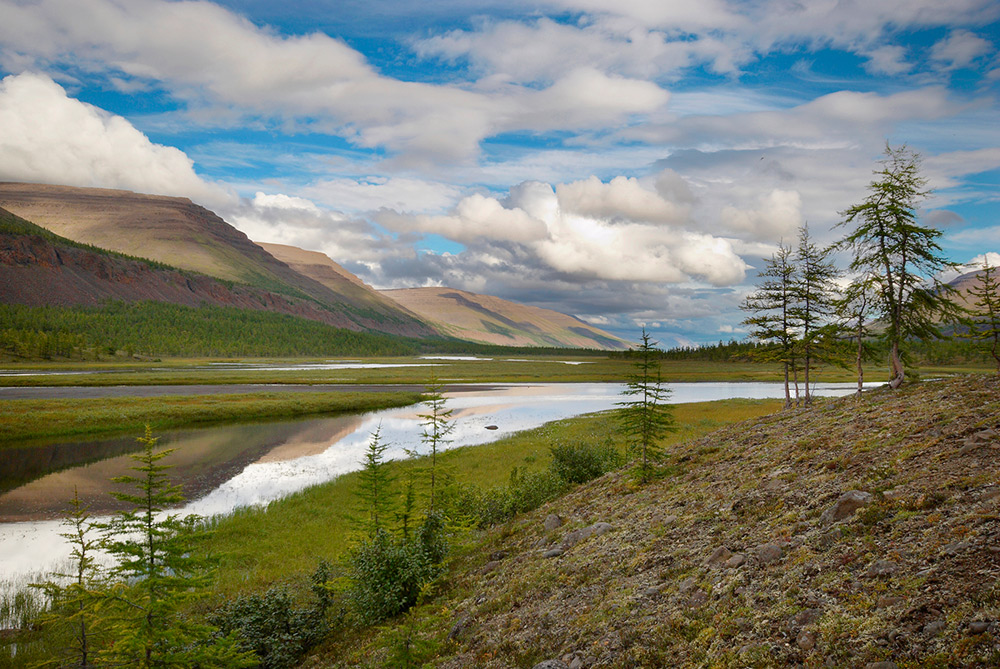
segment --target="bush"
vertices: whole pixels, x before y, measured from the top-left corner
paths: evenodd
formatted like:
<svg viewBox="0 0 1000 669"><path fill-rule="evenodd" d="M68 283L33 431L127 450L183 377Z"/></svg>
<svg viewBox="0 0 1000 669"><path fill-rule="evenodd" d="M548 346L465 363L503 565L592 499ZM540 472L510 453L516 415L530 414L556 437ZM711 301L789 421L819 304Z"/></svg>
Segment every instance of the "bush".
<svg viewBox="0 0 1000 669"><path fill-rule="evenodd" d="M323 639L326 629L321 607L296 608L291 595L285 587L274 587L261 594L242 595L224 605L209 616L210 622L218 627L223 636L234 632L241 648L255 653L264 669L282 669L294 666L311 647Z"/></svg>
<svg viewBox="0 0 1000 669"><path fill-rule="evenodd" d="M559 444L549 448L553 458L550 466L553 472L568 483L579 484L587 482L621 466L623 459L611 443L606 443L602 445L595 445L580 443Z"/></svg>
<svg viewBox="0 0 1000 669"><path fill-rule="evenodd" d="M440 573L441 563L448 549L443 519L438 514L429 514L413 538L395 537L384 530L378 530L371 539L364 541L353 550L349 558L350 583L348 594L353 611L360 625L371 625L396 616L406 611L415 604L424 588Z"/></svg>

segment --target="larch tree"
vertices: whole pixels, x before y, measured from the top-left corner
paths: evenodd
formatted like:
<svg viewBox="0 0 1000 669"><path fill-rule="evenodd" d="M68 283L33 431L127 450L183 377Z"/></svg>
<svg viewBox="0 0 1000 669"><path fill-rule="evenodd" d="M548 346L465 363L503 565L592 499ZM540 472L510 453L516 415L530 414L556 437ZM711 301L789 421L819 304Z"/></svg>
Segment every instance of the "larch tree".
<svg viewBox="0 0 1000 669"><path fill-rule="evenodd" d="M973 306L977 309L973 312L972 321L972 327L967 336L979 340L991 341L991 354L997 365L997 373L1000 374L1000 280L997 275L997 269L985 258L979 284L970 288L968 292L970 296L976 299Z"/></svg>
<svg viewBox="0 0 1000 669"><path fill-rule="evenodd" d="M426 389L424 404L429 408L428 413L418 415L422 422L423 429L420 440L428 447L431 460L429 470L429 510L432 514L435 510L435 491L437 470L436 461L438 451L451 441L447 438L455 428L452 418L453 410L446 406L446 399L443 394L443 387L436 379L432 379Z"/></svg>
<svg viewBox="0 0 1000 669"><path fill-rule="evenodd" d="M362 469L358 472L359 484L356 495L360 503L361 518L357 519L356 523L369 538L374 537L380 530L384 530L395 508L395 504L391 489L394 478L385 459L385 453L388 447L381 439L381 422L370 436L370 440L360 462Z"/></svg>
<svg viewBox="0 0 1000 669"><path fill-rule="evenodd" d="M638 461L641 481L645 483L651 479L654 463L662 459L662 449L659 442L669 432L676 430L671 408L668 403L670 392L662 382L658 357L657 342L652 341L648 333L643 329L634 365L635 370L628 378L623 394L627 399L616 404L621 407L619 416L628 448Z"/></svg>
<svg viewBox="0 0 1000 669"><path fill-rule="evenodd" d="M108 634L114 641L101 649L99 662L109 666L132 666L148 669L163 667L242 667L254 664L249 655L239 650L234 636L217 638L215 627L192 620L184 611L190 603L206 595L210 576L210 562L195 551L194 515L183 518L166 510L183 501L179 486L171 483L165 471L170 467L161 462L171 451L154 451L157 441L147 425L144 437L138 438L143 450L133 456L135 475L116 477L113 481L131 486L133 492L113 492L114 497L133 506L132 510L121 512L104 526L103 549L117 561L110 574L118 581L106 591Z"/></svg>
<svg viewBox="0 0 1000 669"><path fill-rule="evenodd" d="M857 377L857 398L861 396L863 390L864 378L863 362L872 356L871 347L866 343L872 333L869 322L875 313L877 284L871 274L864 274L853 279L835 302L835 308L839 321L839 331L849 334L851 341L855 342L855 361Z"/></svg>
<svg viewBox="0 0 1000 669"><path fill-rule="evenodd" d="M876 285L876 314L884 323L884 337L889 347L890 387L898 388L904 381L903 349L907 340L913 338L924 340L940 337L939 322L959 319L961 309L950 298L951 289L936 278L941 271L955 265L944 257L937 241L942 232L917 221L916 207L929 195L926 179L920 174L920 157L906 146L895 148L887 144L884 157L874 172L875 178L869 185L867 198L841 213L844 218L838 225L848 227L849 233L837 246L853 251L851 271L870 276Z"/></svg>
<svg viewBox="0 0 1000 669"><path fill-rule="evenodd" d="M799 242L795 257L797 272L795 287L795 297L791 309L792 316L802 330L799 345L802 354L804 375L804 405L811 405L810 374L817 352L821 352L825 331L823 326L833 312L834 298L834 282L840 273L829 258L830 250L816 245L810 237L808 225L803 225L799 230Z"/></svg>
<svg viewBox="0 0 1000 669"><path fill-rule="evenodd" d="M795 312L798 278L792 248L780 242L778 251L767 261L765 267L757 276L763 280L754 292L748 295L741 306L742 310L750 314L742 323L750 327L750 335L766 345L755 357L780 362L783 367L785 398L785 409L793 405L790 389L790 374L796 366L795 350L796 336L801 324ZM796 390L796 403L799 398Z"/></svg>

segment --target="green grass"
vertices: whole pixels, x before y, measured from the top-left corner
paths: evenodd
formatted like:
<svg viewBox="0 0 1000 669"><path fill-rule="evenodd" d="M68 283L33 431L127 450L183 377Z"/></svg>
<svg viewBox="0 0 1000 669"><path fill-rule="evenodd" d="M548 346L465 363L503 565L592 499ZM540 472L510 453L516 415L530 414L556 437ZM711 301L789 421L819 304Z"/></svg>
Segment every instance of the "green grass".
<svg viewBox="0 0 1000 669"><path fill-rule="evenodd" d="M364 358L365 363L405 364L410 366L372 369L315 370L244 370L215 367L205 368L211 362L235 362L283 365L330 362L330 358L258 359L181 358L160 362L50 363L46 364L4 363L2 369L16 371L84 371L95 372L81 375L0 376L1 386L67 386L229 384L243 383L424 384L431 370L443 383L619 382L633 372L632 361L596 355L582 355L568 351L557 355L527 355L511 353L475 361L427 360L411 357ZM663 382L748 381L777 382L782 380L780 368L773 364L708 361L665 361L660 364ZM987 366L928 366L919 370L923 377L993 371ZM813 372L812 380L820 382L854 382L857 377L849 370L828 366ZM884 381L887 375L883 366L866 366L866 381ZM428 367L413 364L430 362L440 366ZM584 363L568 366L565 361ZM525 363L510 358L531 360Z"/></svg>
<svg viewBox="0 0 1000 669"><path fill-rule="evenodd" d="M357 475L352 473L271 503L266 507L245 509L212 521L213 534L206 546L220 561L216 587L220 597L240 591L263 589L274 583L302 577L314 570L320 558L335 560L344 554L352 540L352 531L346 515L356 504ZM514 466L530 471L546 468L550 459L549 447L561 441L603 444L608 438L621 446L616 418L612 412L603 412L550 423L485 445L456 448L439 455L438 465L458 482L488 487L506 483ZM774 412L780 408L780 401L724 400L723 401L676 405L673 411L680 428L663 442L669 452L670 444L700 436L727 424ZM424 462L408 460L390 463L400 482L413 466L423 466Z"/></svg>
<svg viewBox="0 0 1000 669"><path fill-rule="evenodd" d="M128 433L141 433L147 424L155 431L181 427L294 418L315 415L362 412L407 405L419 402L421 395L415 392L384 392L372 393L350 392L312 393L269 392L261 393L145 398L128 397L91 399L40 400L10 400L0 403L0 449L32 446L32 441L69 437L89 437Z"/></svg>

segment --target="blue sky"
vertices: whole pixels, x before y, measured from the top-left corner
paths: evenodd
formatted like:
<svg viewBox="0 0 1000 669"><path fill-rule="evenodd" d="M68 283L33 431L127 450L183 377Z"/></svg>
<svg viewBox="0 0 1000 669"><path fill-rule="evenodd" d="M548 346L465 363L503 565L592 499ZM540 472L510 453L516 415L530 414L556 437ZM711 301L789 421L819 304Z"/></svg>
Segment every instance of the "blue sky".
<svg viewBox="0 0 1000 669"><path fill-rule="evenodd" d="M897 0L793 3L786 0L667 2L649 0L435 1L352 0L176 2L159 0L0 0L0 179L118 188L191 197L256 239L322 251L376 287L447 285L564 311L633 340L643 324L666 345L741 338L739 303L751 288L762 260L806 222L821 242L835 241L840 212L861 199L886 141L919 151L933 195L924 203L923 219L941 227L946 255L962 264L1000 250L1000 54L1000 6L994 0Z"/></svg>

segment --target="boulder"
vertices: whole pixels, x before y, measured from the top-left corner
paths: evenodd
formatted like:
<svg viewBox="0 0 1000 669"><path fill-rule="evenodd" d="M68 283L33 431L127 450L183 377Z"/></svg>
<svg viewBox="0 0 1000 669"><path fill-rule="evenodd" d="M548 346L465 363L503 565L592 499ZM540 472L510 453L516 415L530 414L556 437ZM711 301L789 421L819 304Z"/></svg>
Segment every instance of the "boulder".
<svg viewBox="0 0 1000 669"><path fill-rule="evenodd" d="M830 524L842 520L851 516L860 508L864 507L871 501L872 495L866 492L857 490L852 490L843 494L832 507L828 508L821 516L821 522L824 524Z"/></svg>

